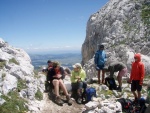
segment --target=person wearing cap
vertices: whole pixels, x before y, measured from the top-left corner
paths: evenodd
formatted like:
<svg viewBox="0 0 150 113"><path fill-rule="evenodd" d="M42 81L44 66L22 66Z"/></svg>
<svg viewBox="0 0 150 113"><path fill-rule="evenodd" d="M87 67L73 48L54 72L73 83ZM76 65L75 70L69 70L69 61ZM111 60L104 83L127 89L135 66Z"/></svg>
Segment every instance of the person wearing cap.
<svg viewBox="0 0 150 113"><path fill-rule="evenodd" d="M135 60L132 64L130 76L129 83L131 83L131 90L135 98L134 102L137 103L138 103L138 102L141 97L141 93L143 82L143 81L145 74L145 68L143 62L141 60L141 55L142 54L138 53L134 55L134 60ZM137 93L135 92L136 90L137 92Z"/></svg>
<svg viewBox="0 0 150 113"><path fill-rule="evenodd" d="M106 54L104 50L104 45L100 45L99 44L98 49L95 54L94 58L94 62L96 66L96 70L98 71L98 76L97 74L98 80L98 84L101 84L101 82L100 75L102 71L102 81L103 85L105 81L104 82L105 78L105 71L103 69L105 65L106 59Z"/></svg>
<svg viewBox="0 0 150 113"><path fill-rule="evenodd" d="M54 87L54 91L56 96L56 99L55 100L57 104L62 105L63 103L63 102L60 97L59 92L59 88L61 88L66 96L67 101L69 105L72 105L72 102L69 95L65 85L63 82L64 77L65 75L63 67L60 66L59 62L55 61L53 63L53 67L51 69L49 73L48 80L50 80L50 81Z"/></svg>
<svg viewBox="0 0 150 113"><path fill-rule="evenodd" d="M53 64L51 60L48 60L47 63L48 64L47 68L42 70L42 72L46 72L47 73L46 77L45 86L45 91L43 92L48 92L49 91L49 87L48 74L49 76L48 72L53 66Z"/></svg>
<svg viewBox="0 0 150 113"><path fill-rule="evenodd" d="M112 61L114 62L110 63L108 67L106 66L105 65L104 69L106 72L110 72L110 78L113 78L114 74L114 72L118 72L117 79L119 86L117 88L118 91L122 91L122 76L125 76L127 73L127 67L124 63L116 61Z"/></svg>
<svg viewBox="0 0 150 113"><path fill-rule="evenodd" d="M82 89L86 87L85 81L86 75L85 71L83 70L81 64L79 63L77 63L73 65L73 67L71 79L73 95L76 94L76 90L79 98L80 98L82 93ZM77 103L81 103L81 99L80 102Z"/></svg>

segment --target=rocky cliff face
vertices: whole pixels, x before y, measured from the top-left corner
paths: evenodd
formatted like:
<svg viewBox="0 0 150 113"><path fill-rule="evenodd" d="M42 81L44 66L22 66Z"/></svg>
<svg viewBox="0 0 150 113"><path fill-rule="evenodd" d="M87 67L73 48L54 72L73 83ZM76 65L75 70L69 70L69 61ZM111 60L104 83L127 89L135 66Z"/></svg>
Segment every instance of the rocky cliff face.
<svg viewBox="0 0 150 113"><path fill-rule="evenodd" d="M149 68L150 58L149 60L150 54L150 36L149 38L150 32L150 24L149 20L150 16L149 15L150 13L146 15L146 8L150 8L150 4L149 0L110 0L104 7L92 15L89 19L87 23L86 36L85 40L82 46L82 60L83 64L84 64L94 57L93 56L97 49L97 45L102 44L102 42L105 46L105 49L108 55L106 56L113 58L111 57L116 58L120 61L126 63L129 68L133 57L134 52L135 53L141 53L143 57L142 58L144 61L146 65L146 71L148 75L150 72L148 66ZM149 18L144 18L147 17Z"/></svg>
<svg viewBox="0 0 150 113"><path fill-rule="evenodd" d="M2 108L6 109L7 103L11 101L9 101L5 98L9 96L9 100L14 101L14 103L10 103L12 104L16 104L15 103L14 95L10 95L13 94L18 95L18 97L15 97L20 99L20 105L22 100L24 99L28 102L23 104L24 108L28 108L29 111L37 111L41 109L39 108L42 108L38 101L38 99L40 92L43 92L44 88L45 76L40 74L38 75L34 72L34 68L31 64L31 60L27 53L23 50L18 48L15 48L9 45L4 40L0 38L0 105L4 105L2 106L0 106L0 111L3 112L2 109ZM17 107L18 111L11 111L13 112L17 112L22 109L21 108L19 105Z"/></svg>

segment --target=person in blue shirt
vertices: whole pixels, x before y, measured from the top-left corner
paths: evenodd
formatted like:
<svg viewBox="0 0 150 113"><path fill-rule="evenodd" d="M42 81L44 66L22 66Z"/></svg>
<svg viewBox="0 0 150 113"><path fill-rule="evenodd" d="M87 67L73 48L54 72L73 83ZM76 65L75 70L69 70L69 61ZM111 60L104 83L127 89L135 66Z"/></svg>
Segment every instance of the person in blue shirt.
<svg viewBox="0 0 150 113"><path fill-rule="evenodd" d="M101 83L100 75L102 71L102 82L104 85L105 81L105 71L103 69L105 65L106 59L106 54L104 50L104 45L99 45L98 49L100 50L96 51L95 55L94 60L96 67L97 72L98 70L98 77L97 75L98 79L98 84L102 84Z"/></svg>

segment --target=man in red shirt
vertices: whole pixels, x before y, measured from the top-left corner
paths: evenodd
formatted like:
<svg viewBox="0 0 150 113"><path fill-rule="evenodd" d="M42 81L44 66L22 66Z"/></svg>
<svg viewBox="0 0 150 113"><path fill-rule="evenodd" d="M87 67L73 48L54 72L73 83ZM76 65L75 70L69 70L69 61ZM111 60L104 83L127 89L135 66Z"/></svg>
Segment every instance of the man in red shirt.
<svg viewBox="0 0 150 113"><path fill-rule="evenodd" d="M135 98L135 101L133 102L136 102L136 104L141 97L141 93L143 82L143 81L145 74L145 69L144 65L141 60L141 56L140 53L138 53L134 55L135 62L132 63L131 74L130 73L130 78L129 82L131 83L131 90ZM137 91L137 95L136 92L135 91Z"/></svg>

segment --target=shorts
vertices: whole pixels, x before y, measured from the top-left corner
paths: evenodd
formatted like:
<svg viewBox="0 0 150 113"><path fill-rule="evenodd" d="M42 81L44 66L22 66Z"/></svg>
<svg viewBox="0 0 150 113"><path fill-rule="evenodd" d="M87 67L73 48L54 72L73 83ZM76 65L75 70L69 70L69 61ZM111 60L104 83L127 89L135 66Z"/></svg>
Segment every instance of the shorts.
<svg viewBox="0 0 150 113"><path fill-rule="evenodd" d="M140 91L142 90L142 85L138 84L140 83L140 80L132 80L131 87L131 91L137 91L135 90Z"/></svg>
<svg viewBox="0 0 150 113"><path fill-rule="evenodd" d="M97 65L96 70L103 70L104 66L105 65Z"/></svg>
<svg viewBox="0 0 150 113"><path fill-rule="evenodd" d="M127 73L127 68L123 68L120 72L119 70L118 76L122 76L121 77L126 75Z"/></svg>

